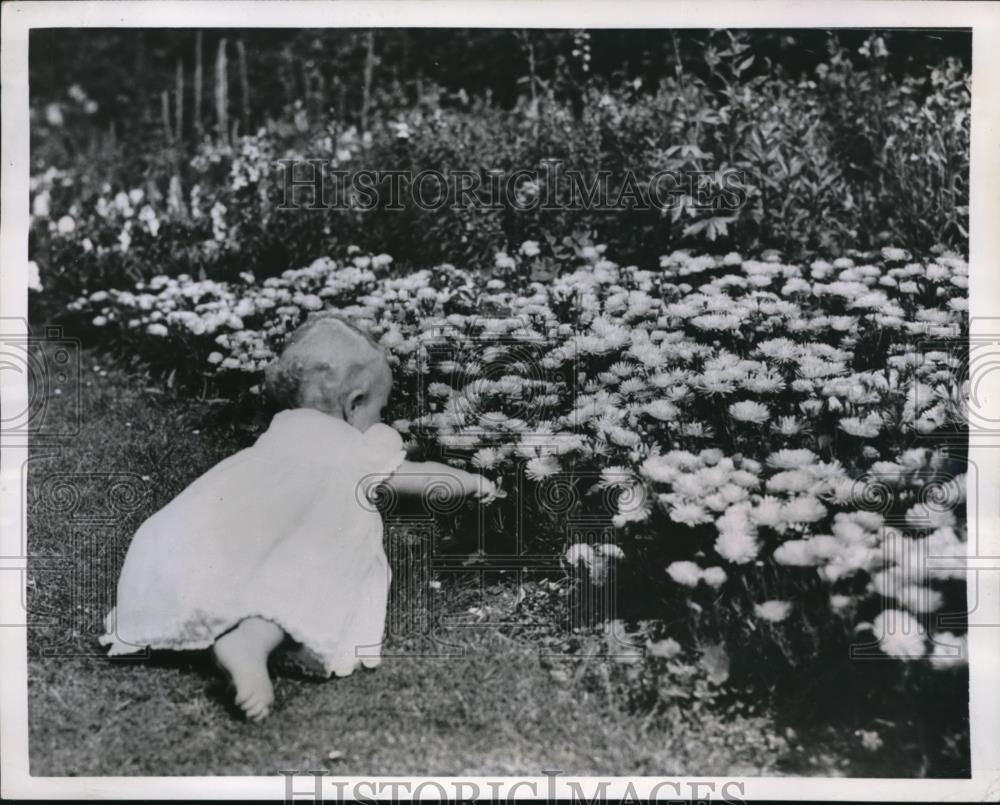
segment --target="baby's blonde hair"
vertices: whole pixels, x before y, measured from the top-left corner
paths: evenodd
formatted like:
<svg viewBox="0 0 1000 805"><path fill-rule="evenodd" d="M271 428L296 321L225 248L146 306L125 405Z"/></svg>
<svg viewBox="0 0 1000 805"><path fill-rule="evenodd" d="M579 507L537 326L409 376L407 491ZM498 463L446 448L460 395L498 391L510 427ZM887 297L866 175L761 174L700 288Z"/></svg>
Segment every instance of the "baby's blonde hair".
<svg viewBox="0 0 1000 805"><path fill-rule="evenodd" d="M265 369L265 386L269 395L279 405L290 408L317 408L328 413L341 414L346 403L346 397L355 389L368 390L382 377L387 376L391 384L391 371L383 351L370 335L337 314L322 314L311 318L294 332L287 341L279 357Z"/></svg>

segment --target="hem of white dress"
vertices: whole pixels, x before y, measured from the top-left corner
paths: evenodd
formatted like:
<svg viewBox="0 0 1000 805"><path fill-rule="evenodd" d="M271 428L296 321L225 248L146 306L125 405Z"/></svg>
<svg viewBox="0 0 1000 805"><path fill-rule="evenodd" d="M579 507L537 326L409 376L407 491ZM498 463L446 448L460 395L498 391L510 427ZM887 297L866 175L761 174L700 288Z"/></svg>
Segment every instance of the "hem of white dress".
<svg viewBox="0 0 1000 805"><path fill-rule="evenodd" d="M221 627L211 629L211 635L202 638L185 640L157 638L125 643L109 631L97 639L100 644L109 647L107 657L125 656L146 650L193 651L209 649L223 635L247 618L258 617L273 622L289 637L301 646L295 653L316 659L314 663L310 661L299 664L315 670L319 676L327 678L349 676L359 667L374 668L381 663L380 652L371 657L358 657L349 665L341 661L329 661L314 646L313 641L306 640L299 630L289 627L278 618L258 613L250 613L237 618L220 621ZM112 618L113 609L106 618Z"/></svg>

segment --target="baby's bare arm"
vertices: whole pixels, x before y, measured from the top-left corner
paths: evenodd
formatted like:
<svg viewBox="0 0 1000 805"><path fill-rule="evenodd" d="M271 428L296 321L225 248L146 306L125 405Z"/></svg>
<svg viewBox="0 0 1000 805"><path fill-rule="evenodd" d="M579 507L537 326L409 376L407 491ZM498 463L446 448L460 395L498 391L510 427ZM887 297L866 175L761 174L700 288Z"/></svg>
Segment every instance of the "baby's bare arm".
<svg viewBox="0 0 1000 805"><path fill-rule="evenodd" d="M482 497L488 494L493 485L487 478L438 462L425 462L403 461L399 467L384 483L398 493L405 495L423 495L432 489L437 495L447 490L455 497L470 495Z"/></svg>

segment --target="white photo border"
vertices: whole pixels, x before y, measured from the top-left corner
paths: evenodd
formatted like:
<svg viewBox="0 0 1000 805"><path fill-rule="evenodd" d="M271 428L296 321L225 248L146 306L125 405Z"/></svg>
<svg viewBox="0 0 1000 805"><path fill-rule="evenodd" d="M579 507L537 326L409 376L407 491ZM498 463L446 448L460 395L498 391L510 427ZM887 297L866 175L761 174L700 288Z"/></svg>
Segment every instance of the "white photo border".
<svg viewBox="0 0 1000 805"><path fill-rule="evenodd" d="M4 2L0 34L2 73L2 175L0 179L0 326L26 326L29 205L28 35L31 28L135 27L232 28L384 27L523 28L964 28L973 30L973 118L970 181L970 322L990 333L1000 324L1000 33L1000 5L996 2L911 2L907 0L849 0L791 3L780 0L693 2L550 0L544 3L492 0L475 3L447 0L105 0L94 2L26 2ZM605 792L608 799L678 796L675 782L685 792L721 789L726 782L741 799L971 801L1000 800L1000 628L970 628L971 779L689 778L580 778L545 776L543 768L535 778L387 778L327 777L324 789L326 799L369 780L415 784L436 779L449 792L469 792L473 783L494 797L570 797L569 781L579 782L588 797L601 780L611 781ZM0 442L0 572L0 727L0 793L4 798L285 799L284 777L30 777L28 769L27 665L23 602L25 578L24 470L28 447ZM989 447L972 443L969 454L984 479L972 504L988 514L969 541L995 567L1000 566L1000 465ZM983 562L976 588L976 607L1000 614L1000 571ZM4 371L0 376L0 412L24 410L27 397L26 376ZM978 390L1000 410L1000 371L983 378ZM375 798L388 798L392 787L381 790L358 789ZM432 785L426 792L437 798L439 791ZM504 782L498 787L487 787L488 780Z"/></svg>

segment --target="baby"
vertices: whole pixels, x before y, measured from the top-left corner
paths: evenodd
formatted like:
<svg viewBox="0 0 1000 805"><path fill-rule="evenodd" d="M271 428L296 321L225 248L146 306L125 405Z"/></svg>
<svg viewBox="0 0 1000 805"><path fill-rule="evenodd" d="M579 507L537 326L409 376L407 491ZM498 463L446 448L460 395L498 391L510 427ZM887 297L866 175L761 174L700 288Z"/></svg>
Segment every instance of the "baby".
<svg viewBox="0 0 1000 805"><path fill-rule="evenodd" d="M490 480L442 464L407 462L400 435L380 421L392 387L391 369L381 349L366 334L333 314L311 319L292 335L280 357L266 370L266 389L284 408L254 444L210 469L139 527L129 548L118 586L116 607L108 614L103 642L112 656L152 649L210 649L233 686L235 702L252 721L267 716L275 698L267 666L270 655L284 641L294 645L299 658L325 676L350 674L358 665L377 666L384 626L390 574L383 548L382 518L365 497L374 484L385 483L401 494L423 494L431 481L445 479L456 495L472 495L487 503L498 493Z"/></svg>

